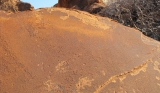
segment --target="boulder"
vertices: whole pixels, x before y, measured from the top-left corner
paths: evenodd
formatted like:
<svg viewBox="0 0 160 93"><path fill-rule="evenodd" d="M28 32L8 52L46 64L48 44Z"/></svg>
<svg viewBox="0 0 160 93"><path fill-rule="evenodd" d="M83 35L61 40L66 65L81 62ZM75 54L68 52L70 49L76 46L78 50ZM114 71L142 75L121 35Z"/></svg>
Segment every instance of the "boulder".
<svg viewBox="0 0 160 93"><path fill-rule="evenodd" d="M104 4L103 0L59 0L57 5L55 6L60 7L69 8L73 8L85 11L92 13L96 13L100 11L104 6Z"/></svg>
<svg viewBox="0 0 160 93"><path fill-rule="evenodd" d="M31 4L23 2L19 0L0 0L0 10L8 11L12 12L23 11L29 10L33 10L33 6Z"/></svg>
<svg viewBox="0 0 160 93"><path fill-rule="evenodd" d="M24 11L29 10L33 10L34 8L30 3L20 2L18 2L16 6L18 7L18 11Z"/></svg>
<svg viewBox="0 0 160 93"><path fill-rule="evenodd" d="M159 42L145 36L139 31L132 28L126 27L110 19L92 15L83 11L67 10L63 8L48 8L46 9L39 9L32 11L27 11L16 13L9 13L0 11L0 81L0 92L3 93L159 93L160 89L160 44Z"/></svg>

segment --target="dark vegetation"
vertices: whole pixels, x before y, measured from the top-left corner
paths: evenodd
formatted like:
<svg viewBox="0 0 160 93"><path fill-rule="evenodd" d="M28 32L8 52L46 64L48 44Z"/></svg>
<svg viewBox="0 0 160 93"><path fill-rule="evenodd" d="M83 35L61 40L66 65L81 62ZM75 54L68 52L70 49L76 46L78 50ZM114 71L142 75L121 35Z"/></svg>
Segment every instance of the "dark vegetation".
<svg viewBox="0 0 160 93"><path fill-rule="evenodd" d="M112 18L112 19L116 20L124 25L137 28L138 29L141 31L142 31L143 34L148 36L159 41L160 41L160 0L124 0L114 3L111 4L106 7L99 12L99 15L106 17Z"/></svg>

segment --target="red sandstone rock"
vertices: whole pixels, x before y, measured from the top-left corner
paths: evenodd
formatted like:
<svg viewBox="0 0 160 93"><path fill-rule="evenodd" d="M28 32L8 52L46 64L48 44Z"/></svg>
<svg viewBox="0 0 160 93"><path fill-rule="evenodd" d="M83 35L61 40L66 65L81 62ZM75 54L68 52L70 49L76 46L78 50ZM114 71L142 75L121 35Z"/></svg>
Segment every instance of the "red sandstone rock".
<svg viewBox="0 0 160 93"><path fill-rule="evenodd" d="M5 13L0 11L0 77L0 92L3 93L159 93L160 87L160 43L144 36L138 31L134 29L123 26L109 19L95 16L81 11L74 11L56 8L43 9L39 10L22 12L14 14Z"/></svg>

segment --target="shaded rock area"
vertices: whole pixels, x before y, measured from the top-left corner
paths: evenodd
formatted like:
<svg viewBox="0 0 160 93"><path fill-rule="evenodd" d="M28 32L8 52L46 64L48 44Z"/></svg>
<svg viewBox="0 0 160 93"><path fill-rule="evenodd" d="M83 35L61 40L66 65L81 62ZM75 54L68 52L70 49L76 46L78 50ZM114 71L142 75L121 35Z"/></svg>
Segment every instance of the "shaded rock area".
<svg viewBox="0 0 160 93"><path fill-rule="evenodd" d="M33 10L35 8L29 3L23 2L19 2L15 5L18 7L18 11L24 11L29 10Z"/></svg>
<svg viewBox="0 0 160 93"><path fill-rule="evenodd" d="M19 0L0 0L0 10L1 10L12 12L23 11L29 10L33 10L34 8L31 4L23 2Z"/></svg>
<svg viewBox="0 0 160 93"><path fill-rule="evenodd" d="M89 12L90 13L96 13L100 12L100 10L104 8L104 1L102 0L59 0L58 3L59 4L54 5L58 7L70 8L77 9Z"/></svg>
<svg viewBox="0 0 160 93"><path fill-rule="evenodd" d="M92 15L88 13L76 10L68 10L61 8L50 8L46 9L40 9L32 11L27 11L16 13L9 13L0 11L0 81L0 92L3 93L159 93L160 89L160 43L143 35L138 31L132 28L127 27L117 23L110 19Z"/></svg>

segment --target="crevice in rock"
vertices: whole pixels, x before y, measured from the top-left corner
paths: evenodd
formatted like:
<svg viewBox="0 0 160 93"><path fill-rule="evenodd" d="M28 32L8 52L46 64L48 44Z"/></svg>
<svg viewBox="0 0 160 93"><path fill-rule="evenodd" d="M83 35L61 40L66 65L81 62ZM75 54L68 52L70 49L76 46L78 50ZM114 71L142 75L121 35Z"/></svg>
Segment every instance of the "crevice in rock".
<svg viewBox="0 0 160 93"><path fill-rule="evenodd" d="M145 72L148 66L148 63L153 61L152 60L151 58L150 60L148 60L144 63L136 67L129 71L122 73L118 75L116 75L111 77L101 85L98 87L94 93L99 93L108 85L113 82L116 82L118 80L123 81L128 75L132 75L133 76L138 75L141 71Z"/></svg>

